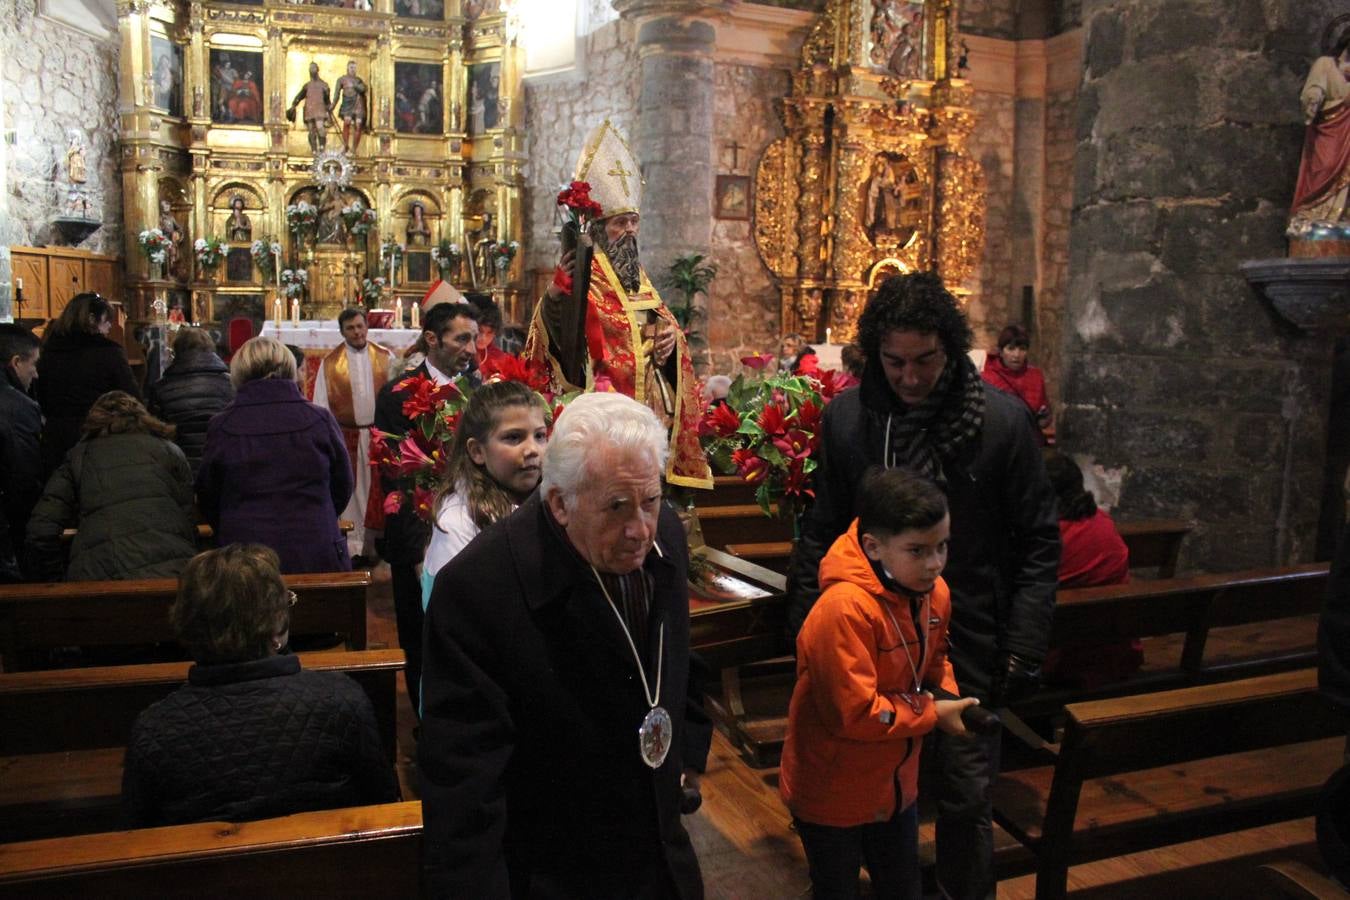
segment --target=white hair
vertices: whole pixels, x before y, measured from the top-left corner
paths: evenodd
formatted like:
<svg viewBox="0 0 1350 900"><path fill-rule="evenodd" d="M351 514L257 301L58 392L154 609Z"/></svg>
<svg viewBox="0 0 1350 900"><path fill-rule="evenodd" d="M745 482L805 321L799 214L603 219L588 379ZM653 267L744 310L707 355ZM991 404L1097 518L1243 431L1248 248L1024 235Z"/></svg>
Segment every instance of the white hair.
<svg viewBox="0 0 1350 900"><path fill-rule="evenodd" d="M542 470L540 493L545 499L555 487L561 493L565 506L572 507L589 472L588 461L609 451L646 457L659 473L663 473L668 455L668 434L653 410L625 395L609 392L585 393L570 403L559 417L550 438Z"/></svg>

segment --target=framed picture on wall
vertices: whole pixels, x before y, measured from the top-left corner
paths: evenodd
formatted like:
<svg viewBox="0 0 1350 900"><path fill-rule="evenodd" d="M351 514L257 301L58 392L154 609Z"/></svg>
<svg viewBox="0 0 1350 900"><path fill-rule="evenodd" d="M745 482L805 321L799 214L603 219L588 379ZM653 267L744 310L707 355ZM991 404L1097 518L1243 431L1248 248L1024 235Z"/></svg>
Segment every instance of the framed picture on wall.
<svg viewBox="0 0 1350 900"><path fill-rule="evenodd" d="M182 47L158 35L151 35L153 101L154 105L166 111L172 116L182 116Z"/></svg>
<svg viewBox="0 0 1350 900"><path fill-rule="evenodd" d="M396 132L408 134L440 134L443 129L443 98L442 69L439 63L395 62L395 109L394 124Z"/></svg>
<svg viewBox="0 0 1350 900"><path fill-rule="evenodd" d="M745 175L719 175L716 177L714 203L714 216L719 219L728 220L748 220L750 208L750 177Z"/></svg>
<svg viewBox="0 0 1350 900"><path fill-rule="evenodd" d="M501 63L496 62L469 65L468 84L469 96L467 130L470 135L483 134L486 130L497 128L500 120L499 97Z"/></svg>
<svg viewBox="0 0 1350 900"><path fill-rule="evenodd" d="M212 48L210 53L212 120L218 124L261 125L263 120L262 98L264 93L263 66L263 54L259 52Z"/></svg>

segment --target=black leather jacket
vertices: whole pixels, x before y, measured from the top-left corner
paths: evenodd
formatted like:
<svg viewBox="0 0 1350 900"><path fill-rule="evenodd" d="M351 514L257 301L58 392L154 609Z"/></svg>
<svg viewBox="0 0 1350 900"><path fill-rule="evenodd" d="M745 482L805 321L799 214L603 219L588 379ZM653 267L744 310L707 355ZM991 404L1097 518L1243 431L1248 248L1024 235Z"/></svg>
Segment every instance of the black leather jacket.
<svg viewBox="0 0 1350 900"><path fill-rule="evenodd" d="M958 458L943 461L951 519L951 543L944 577L952 591L951 656L962 693L987 697L990 681L1001 654L1011 653L1037 664L1044 658L1052 620L1060 549L1055 496L1047 478L1034 427L1023 403L985 384L986 409L980 438L966 444ZM825 409L820 460L814 479L815 502L804 518L789 573L789 637L793 639L819 594L817 570L824 553L855 517L855 490L867 467L884 463L887 417L903 410L875 366L869 366L860 387L842 392Z"/></svg>
<svg viewBox="0 0 1350 900"><path fill-rule="evenodd" d="M18 558L23 546L27 522L35 505L42 494L44 484L41 445L42 417L38 403L21 390L6 368L0 380L0 582L21 580Z"/></svg>

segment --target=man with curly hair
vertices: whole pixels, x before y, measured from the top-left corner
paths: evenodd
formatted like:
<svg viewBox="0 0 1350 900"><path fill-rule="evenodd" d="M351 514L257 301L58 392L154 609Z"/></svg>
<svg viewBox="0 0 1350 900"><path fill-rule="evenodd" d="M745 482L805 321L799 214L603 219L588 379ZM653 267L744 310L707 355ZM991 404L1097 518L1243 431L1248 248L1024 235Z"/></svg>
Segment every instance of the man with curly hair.
<svg viewBox="0 0 1350 900"><path fill-rule="evenodd" d="M931 478L947 493L951 518L950 558L944 575L952 591L951 656L962 695L976 695L985 706L999 707L1034 690L1050 634L1059 552L1055 497L1047 478L1029 412L1020 401L984 383L968 356L973 334L962 310L934 273L913 273L886 280L859 319L859 342L867 359L860 386L838 395L825 410L814 504L804 520L790 571L789 627L794 637L820 592L816 570L827 549L856 516L855 493L865 471L874 466L905 467ZM999 739L937 736L934 743L942 777L937 828L938 878L947 897L994 898L990 788L998 769Z"/></svg>

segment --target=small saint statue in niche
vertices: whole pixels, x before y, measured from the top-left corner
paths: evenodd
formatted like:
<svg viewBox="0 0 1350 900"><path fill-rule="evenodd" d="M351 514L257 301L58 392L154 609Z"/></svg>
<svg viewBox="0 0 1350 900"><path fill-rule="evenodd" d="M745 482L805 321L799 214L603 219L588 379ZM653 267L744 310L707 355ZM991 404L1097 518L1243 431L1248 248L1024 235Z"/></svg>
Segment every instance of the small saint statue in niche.
<svg viewBox="0 0 1350 900"><path fill-rule="evenodd" d="M421 247L428 246L430 242L430 230L426 221L424 204L419 201L414 201L410 208L410 216L407 226L405 239L408 247Z"/></svg>
<svg viewBox="0 0 1350 900"><path fill-rule="evenodd" d="M237 194L230 199L231 213L227 220L227 232L229 243L247 243L251 241L252 232L250 219L245 212L246 207L244 197Z"/></svg>
<svg viewBox="0 0 1350 900"><path fill-rule="evenodd" d="M87 167L82 137L78 131L72 130L69 134L69 141L66 156L67 173L70 181L75 184L84 184L87 180Z"/></svg>
<svg viewBox="0 0 1350 900"><path fill-rule="evenodd" d="M341 121L344 150L355 156L362 136L367 116L367 85L357 74L357 63L349 60L346 74L339 78L336 84L336 97L334 102L337 107L338 117Z"/></svg>
<svg viewBox="0 0 1350 900"><path fill-rule="evenodd" d="M1324 55L1315 60L1299 97L1306 126L1304 145L1287 234L1298 240L1350 239L1350 218L1347 201L1350 196L1350 26L1343 16L1332 22L1324 34ZM1337 24L1344 26L1336 33Z"/></svg>
<svg viewBox="0 0 1350 900"><path fill-rule="evenodd" d="M295 122L296 107L303 105L301 116L307 129L309 145L312 153L317 154L326 148L326 131L331 112L330 92L327 83L320 78L318 64L312 61L309 66L309 81L298 91L286 113L287 121Z"/></svg>
<svg viewBox="0 0 1350 900"><path fill-rule="evenodd" d="M166 199L160 201L160 210L159 229L169 241L168 252L166 263L166 271L175 275L179 274L179 246L184 238L184 232L174 216L170 202Z"/></svg>
<svg viewBox="0 0 1350 900"><path fill-rule="evenodd" d="M328 182L324 186L316 204L318 212L317 216L316 241L320 244L341 244L344 240L344 230L341 214L344 205L341 193L334 183Z"/></svg>

